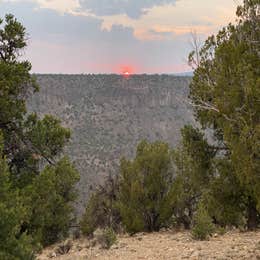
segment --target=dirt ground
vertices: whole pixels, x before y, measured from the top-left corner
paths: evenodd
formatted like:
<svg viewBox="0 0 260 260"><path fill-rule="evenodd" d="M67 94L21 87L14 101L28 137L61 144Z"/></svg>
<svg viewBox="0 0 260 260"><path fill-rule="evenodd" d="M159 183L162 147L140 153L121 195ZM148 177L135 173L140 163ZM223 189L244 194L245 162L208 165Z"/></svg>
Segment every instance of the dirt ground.
<svg viewBox="0 0 260 260"><path fill-rule="evenodd" d="M126 235L119 236L116 243L108 250L102 249L100 245L93 243L93 241L86 239L71 240L72 247L68 253L63 255L56 254L58 245L45 249L37 259L40 260L54 259L61 260L81 260L86 259L109 260L119 259L120 260L130 260L147 259L151 260L176 259L236 259L260 260L260 230L255 232L240 232L235 230L222 235L215 234L207 241L197 241L193 240L189 232L162 231L158 233L152 233L148 234L144 233L137 234L131 237Z"/></svg>

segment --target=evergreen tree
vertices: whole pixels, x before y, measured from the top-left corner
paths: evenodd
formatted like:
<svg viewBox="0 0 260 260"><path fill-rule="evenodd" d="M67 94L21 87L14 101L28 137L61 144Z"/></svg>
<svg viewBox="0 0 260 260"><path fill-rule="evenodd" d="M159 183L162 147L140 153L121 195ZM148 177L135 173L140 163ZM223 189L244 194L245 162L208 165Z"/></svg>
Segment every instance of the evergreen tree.
<svg viewBox="0 0 260 260"><path fill-rule="evenodd" d="M23 205L23 201L20 195L18 190L13 188L10 179L10 174L7 163L3 154L3 137L0 132L0 231L0 259L13 260L23 259L26 260L33 259L33 253L32 238L25 233L21 234L21 224L28 219L27 208Z"/></svg>
<svg viewBox="0 0 260 260"><path fill-rule="evenodd" d="M224 158L214 158L214 164L215 172L214 177L209 184L207 189L202 195L201 202L207 209L208 215L213 219L214 223L219 225L223 227L230 226L242 227L246 224L244 223L246 206L245 204L246 200L246 195L237 178L234 173L234 169L232 169L232 165L228 159Z"/></svg>
<svg viewBox="0 0 260 260"><path fill-rule="evenodd" d="M118 195L119 187L118 178L116 177L109 176L103 185L98 188L92 195L90 199L87 204L85 212L80 223L82 232L85 235L92 235L94 231L98 228L104 228L108 227L111 228L115 231L120 231L121 223L121 218L119 210L117 206L118 200Z"/></svg>
<svg viewBox="0 0 260 260"><path fill-rule="evenodd" d="M215 150L208 143L201 132L191 126L186 126L181 130L182 134L182 141L180 147L174 151L175 176L173 186L174 213L177 223L184 224L185 228L190 228L192 221L194 212L196 211L197 205L201 198L203 193L207 190L210 183L213 177L214 170L213 163L213 159L215 155Z"/></svg>
<svg viewBox="0 0 260 260"><path fill-rule="evenodd" d="M237 8L238 23L235 25L230 24L224 28L215 36L209 37L199 53L199 64L194 73L194 76L190 88L190 96L194 104L196 116L204 128L210 128L214 130L215 136L219 143L222 150L230 164L233 171L246 196L245 202L247 209L248 229L256 228L259 215L260 205L260 181L259 177L260 135L260 108L259 104L260 94L260 83L259 79L260 71L260 47L259 43L260 35L259 0L244 0L244 5ZM191 63L195 60L193 52L190 56Z"/></svg>
<svg viewBox="0 0 260 260"><path fill-rule="evenodd" d="M121 160L121 167L119 182L119 203L118 203L122 220L128 232L132 233L144 230L147 231L157 231L166 224L166 223L172 215L171 194L171 189L173 180L172 167L172 154L167 144L161 142L149 143L145 141L142 141L137 148L135 160L131 161L124 159Z"/></svg>
<svg viewBox="0 0 260 260"><path fill-rule="evenodd" d="M76 196L75 185L79 179L78 174L73 165L72 166L67 157L63 158L54 165L47 166L33 181L33 182L24 189L24 194L27 199L27 206L29 210L30 216L27 226L28 233L32 235L35 238L44 246L49 245L61 239L66 237L73 220L73 208L71 203L75 200Z"/></svg>
<svg viewBox="0 0 260 260"><path fill-rule="evenodd" d="M26 109L26 98L39 89L35 79L30 73L31 65L28 61L21 61L20 55L26 45L26 31L22 24L17 21L13 15L6 15L5 19L0 21L0 129L3 135L3 146L2 155L9 173L7 184L0 183L9 187L10 202L0 198L1 210L5 210L6 214L0 214L0 223L4 222L12 233L9 238L13 245L13 253L17 249L20 253L19 240L31 246L39 242L43 245L52 243L67 234L73 215L72 203L75 199L75 185L79 178L77 171L67 158L60 159L63 149L70 137L70 130L62 127L59 120L50 115L40 118L35 114L29 114ZM27 259L27 253L31 251L24 248L24 256L17 259ZM27 238L29 234L32 238L31 243ZM1 237L0 243L4 243L5 239ZM5 170L0 178L5 177ZM7 208L6 203L10 203ZM5 223L9 219L9 223ZM17 241L13 240L13 236Z"/></svg>

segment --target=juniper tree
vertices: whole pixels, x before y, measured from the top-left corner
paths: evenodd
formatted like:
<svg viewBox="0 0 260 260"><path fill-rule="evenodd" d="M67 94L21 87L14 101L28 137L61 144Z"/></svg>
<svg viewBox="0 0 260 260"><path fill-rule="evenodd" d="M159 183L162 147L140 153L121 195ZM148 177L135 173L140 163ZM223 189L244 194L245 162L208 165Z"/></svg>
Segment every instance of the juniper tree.
<svg viewBox="0 0 260 260"><path fill-rule="evenodd" d="M157 231L166 224L166 223L172 215L172 210L171 197L173 177L172 166L172 153L167 144L160 142L150 143L143 141L137 146L136 156L134 160L130 160L122 159L120 167L119 188L119 203L118 203L123 223L128 231L132 233L144 230L149 231Z"/></svg>
<svg viewBox="0 0 260 260"><path fill-rule="evenodd" d="M173 154L175 169L175 176L173 186L173 193L172 193L174 205L174 214L178 225L179 224L183 224L187 228L191 227L193 216L197 208L197 205L203 194L207 189L212 180L214 173L213 161L215 154L214 148L210 146L200 130L187 125L181 130L182 136L182 140L178 149L175 149Z"/></svg>
<svg viewBox="0 0 260 260"><path fill-rule="evenodd" d="M195 71L190 87L190 94L195 110L196 117L204 128L210 128L214 130L214 134L220 145L220 148L225 150L226 158L232 165L231 167L246 196L245 202L247 209L248 228L251 229L257 227L257 220L260 208L260 181L259 177L260 135L260 108L259 104L260 94L260 43L260 31L259 0L244 0L243 6L239 6L237 10L238 23L235 25L230 24L218 32L217 36L210 36L206 41L199 53L199 64ZM194 52L190 56L190 64L195 60Z"/></svg>
<svg viewBox="0 0 260 260"><path fill-rule="evenodd" d="M12 190L10 190L10 200L12 196L12 191L21 194L21 198L27 218L23 218L15 204L9 205L14 219L12 228L19 233L14 233L16 237L24 237L28 234L32 235L33 243L41 242L43 244L47 244L53 242L68 231L69 223L71 219L73 211L71 204L75 198L74 186L79 177L77 172L72 164L66 159L59 160L64 148L70 137L70 130L63 127L60 120L48 115L41 118L34 114L27 113L26 104L27 98L35 92L39 90L36 80L30 73L31 65L29 61L22 61L20 56L27 44L27 36L26 31L22 24L12 15L6 15L5 18L0 20L0 129L3 135L3 145L2 156L6 158L6 161L10 175L9 179ZM5 221L5 217L1 214L0 221ZM0 203L4 203L1 197ZM35 213L40 211L40 215ZM13 249L15 253L15 243ZM19 223L15 222L17 218Z"/></svg>

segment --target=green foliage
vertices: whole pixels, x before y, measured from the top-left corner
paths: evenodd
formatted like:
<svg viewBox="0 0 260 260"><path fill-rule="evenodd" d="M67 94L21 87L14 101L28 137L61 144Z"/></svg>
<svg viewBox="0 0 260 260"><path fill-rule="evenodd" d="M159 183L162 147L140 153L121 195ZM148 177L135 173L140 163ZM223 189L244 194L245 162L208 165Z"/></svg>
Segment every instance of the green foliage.
<svg viewBox="0 0 260 260"><path fill-rule="evenodd" d="M204 193L202 199L203 203L208 206L207 207L209 215L213 218L217 224L224 227L227 226L239 226L243 225L245 208L245 202L246 198L242 188L235 175L231 165L230 161L223 159L218 159L215 163L216 171L217 169L218 174L212 181L209 186L207 192Z"/></svg>
<svg viewBox="0 0 260 260"><path fill-rule="evenodd" d="M61 121L58 119L50 115L45 115L43 119L39 120L36 114L31 114L25 123L26 132L26 136L33 146L37 148L36 153L38 150L38 153L46 158L53 158L62 152L64 146L68 141L70 137L70 130L60 126Z"/></svg>
<svg viewBox="0 0 260 260"><path fill-rule="evenodd" d="M179 223L184 224L185 228L190 228L194 212L201 197L204 191L207 189L210 182L213 177L213 168L212 164L215 153L211 146L207 142L203 135L199 130L189 126L185 126L182 130L182 142L179 148L174 151L175 174L176 174L173 185L173 191L174 213L178 224Z"/></svg>
<svg viewBox="0 0 260 260"><path fill-rule="evenodd" d="M194 218L194 225L192 229L192 234L194 238L200 240L204 240L206 239L213 233L214 229L214 225L212 224L212 220L204 206L201 204L200 204Z"/></svg>
<svg viewBox="0 0 260 260"><path fill-rule="evenodd" d="M12 15L6 15L5 20L0 20L0 130L2 134L1 138L0 161L0 224L1 228L0 241L0 259L32 259L34 250L39 241L43 246L56 241L61 237L66 235L73 215L72 203L75 199L74 187L79 178L78 174L67 158L59 159L64 147L70 138L70 131L61 126L61 121L47 114L42 120L35 114L28 115L26 108L26 99L38 89L35 78L30 75L31 65L28 61L22 61L18 58L26 45L26 30Z"/></svg>
<svg viewBox="0 0 260 260"><path fill-rule="evenodd" d="M30 74L31 64L26 61L18 61L17 59L20 53L26 45L25 28L11 15L6 15L5 21L0 19L0 87L1 90L0 95L0 127L4 135L5 147L5 154L11 156L14 151L13 149L20 127L20 123L23 119L26 113L26 104L25 99L33 92L38 90L38 87L34 78Z"/></svg>
<svg viewBox="0 0 260 260"><path fill-rule="evenodd" d="M22 223L27 219L27 213L26 209L23 205L23 202L17 190L13 189L11 186L9 169L6 161L2 156L2 150L3 148L2 143L3 139L0 133L0 217L0 259L11 259L9 260L22 259L28 260L33 258L32 238L25 233L21 234Z"/></svg>
<svg viewBox="0 0 260 260"><path fill-rule="evenodd" d="M71 223L73 210L72 203L76 199L75 185L79 179L79 175L73 166L69 162L68 158L63 158L54 166L48 166L42 171L40 175L36 177L31 185L26 188L26 194L29 198L29 202L28 207L30 207L31 214L28 226L28 231L44 246L51 244L62 238L66 237Z"/></svg>
<svg viewBox="0 0 260 260"><path fill-rule="evenodd" d="M88 202L87 206L86 207L85 212L81 220L80 225L81 230L84 235L88 236L92 235L94 231L98 228L100 219L102 224L104 223L102 221L105 216L105 213L100 205L102 200L97 194L93 194Z"/></svg>
<svg viewBox="0 0 260 260"><path fill-rule="evenodd" d="M133 233L144 230L149 231L158 231L172 215L171 200L171 188L173 179L172 172L172 154L167 144L160 142L150 143L143 141L138 145L135 159L132 162L122 158L119 185L119 196L118 205L124 226L128 232Z"/></svg>
<svg viewBox="0 0 260 260"><path fill-rule="evenodd" d="M100 243L103 248L108 249L114 244L116 243L117 239L116 234L112 228L108 227L104 229L102 233L98 238L99 243Z"/></svg>
<svg viewBox="0 0 260 260"><path fill-rule="evenodd" d="M5 16L5 23L3 28L0 28L0 39L1 43L0 50L0 58L6 62L16 62L21 49L25 48L26 47L26 43L25 39L26 33L25 28L15 19L13 15L9 14ZM2 25L3 21L4 20L0 19L0 25Z"/></svg>
<svg viewBox="0 0 260 260"><path fill-rule="evenodd" d="M98 228L112 227L114 231L119 231L121 222L120 214L116 204L117 204L118 186L118 182L117 178L109 177L106 181L104 185L99 188L95 193L93 193L88 203L84 214L80 223L82 233L87 236L92 235L94 231Z"/></svg>
<svg viewBox="0 0 260 260"><path fill-rule="evenodd" d="M260 133L260 109L259 105L260 93L260 59L259 55L260 51L259 42L260 31L259 20L259 0L244 0L244 5L237 8L238 24L234 25L229 25L221 30L216 36L209 37L199 53L200 58L200 62L194 73L194 76L190 88L190 96L195 106L196 117L203 126L213 129L216 138L221 146L227 152L222 152L222 156L224 156L230 161L232 170L237 179L235 183L239 182L244 193L247 197L244 204L247 208L248 228L255 228L257 225L257 215L259 215L260 201L259 186L260 188L259 171L260 167L259 162L260 151L259 147ZM194 54L190 56L191 63L194 58Z"/></svg>

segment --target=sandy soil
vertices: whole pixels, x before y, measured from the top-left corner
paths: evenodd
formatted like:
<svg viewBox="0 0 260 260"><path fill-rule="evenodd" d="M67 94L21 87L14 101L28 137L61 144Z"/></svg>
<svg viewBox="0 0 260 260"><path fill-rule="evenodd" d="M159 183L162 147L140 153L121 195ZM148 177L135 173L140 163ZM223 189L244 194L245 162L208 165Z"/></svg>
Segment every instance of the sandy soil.
<svg viewBox="0 0 260 260"><path fill-rule="evenodd" d="M119 236L116 244L112 246L110 250L102 249L99 244L94 245L93 241L85 239L81 239L72 241L73 246L67 255L59 255L54 252L58 245L45 249L37 259L40 260L54 259L61 260L81 260L86 259L109 260L119 259L126 260L130 260L147 259L151 260L176 259L236 259L260 260L260 230L255 232L247 232L231 231L221 236L216 234L208 241L196 241L192 239L189 232L181 232L167 231L156 233L147 234L143 233L137 234L131 237L129 236Z"/></svg>

